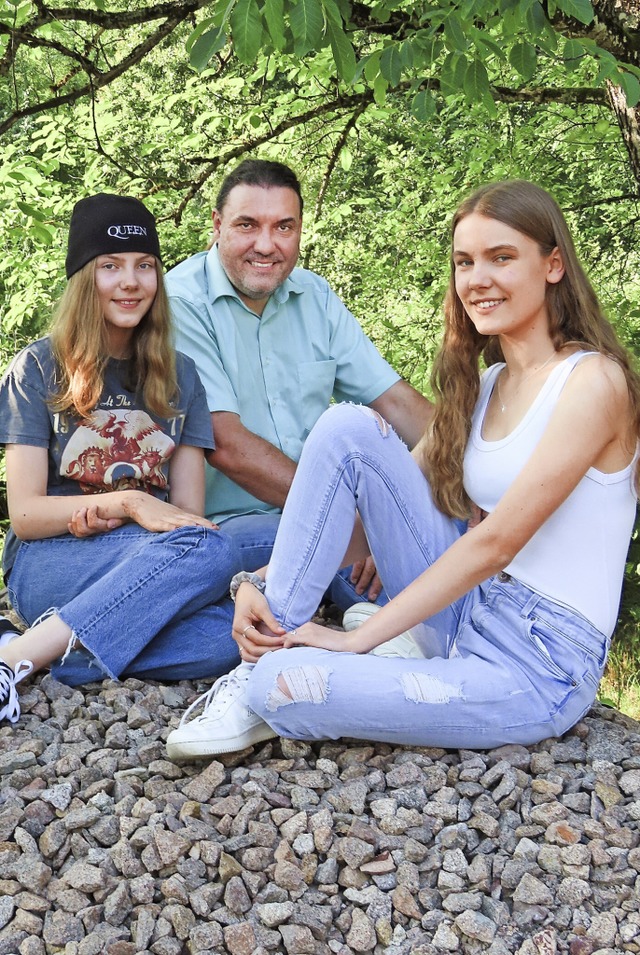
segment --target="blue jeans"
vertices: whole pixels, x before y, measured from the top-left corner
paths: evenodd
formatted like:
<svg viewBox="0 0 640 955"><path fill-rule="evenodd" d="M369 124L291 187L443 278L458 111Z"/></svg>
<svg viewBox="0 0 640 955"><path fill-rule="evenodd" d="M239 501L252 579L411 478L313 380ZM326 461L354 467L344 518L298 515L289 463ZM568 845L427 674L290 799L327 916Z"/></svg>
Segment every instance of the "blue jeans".
<svg viewBox="0 0 640 955"><path fill-rule="evenodd" d="M268 514L248 514L227 519L221 525L222 529L233 538L240 551L243 570L254 571L270 563L274 543L280 520L280 514L270 513ZM338 572L330 582L323 597L345 611L355 603L370 600L366 592L359 595L350 579L351 567L346 567ZM388 598L383 590L374 602L380 606L388 603Z"/></svg>
<svg viewBox="0 0 640 955"><path fill-rule="evenodd" d="M489 748L508 743L530 744L566 732L592 705L606 659L609 640L578 613L540 595L505 573L490 579L413 630L427 659L394 659L300 647L266 654L253 669L248 685L250 706L281 735L302 739L352 737L401 744L455 748ZM271 561L266 594L275 615L288 630L307 622L345 549L356 507L361 515L371 548L391 598L431 565L460 534L458 526L434 507L428 483L393 430L365 408L342 404L325 413L309 436L284 510ZM290 692L286 695L277 684L280 676Z"/></svg>
<svg viewBox="0 0 640 955"><path fill-rule="evenodd" d="M226 672L239 662L237 647L231 636L233 605L228 598L229 579L241 568L238 552L232 540L224 533L196 526L185 527L164 533L150 533L134 523L84 540L68 535L21 543L9 580L8 589L12 605L26 625L31 626L43 615L54 610L69 627L81 647L72 649L52 665L52 674L62 682L73 686L107 677L170 680L214 677Z"/></svg>

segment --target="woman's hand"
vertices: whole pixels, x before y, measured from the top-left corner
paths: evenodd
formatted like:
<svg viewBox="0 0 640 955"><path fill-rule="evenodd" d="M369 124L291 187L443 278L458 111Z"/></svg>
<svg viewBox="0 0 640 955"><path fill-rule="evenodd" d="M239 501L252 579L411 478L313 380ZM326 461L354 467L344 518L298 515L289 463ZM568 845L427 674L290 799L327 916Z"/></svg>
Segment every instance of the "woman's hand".
<svg viewBox="0 0 640 955"><path fill-rule="evenodd" d="M339 652L351 652L358 653L362 651L358 637L358 631L346 632L335 630L309 622L286 634L284 640L284 647L305 646L314 647Z"/></svg>
<svg viewBox="0 0 640 955"><path fill-rule="evenodd" d="M235 609L232 631L232 635L238 644L241 658L245 662L254 663L266 652L282 648L285 631L273 615L265 596L249 582L245 581L239 587L236 594Z"/></svg>
<svg viewBox="0 0 640 955"><path fill-rule="evenodd" d="M205 517L160 500L149 494L137 491L129 493L125 491L124 511L130 519L151 532L164 532L173 530L180 527L195 525L218 530L218 525L214 524Z"/></svg>
<svg viewBox="0 0 640 955"><path fill-rule="evenodd" d="M121 526L125 523L125 519L111 518L105 518L100 516L98 505L91 505L74 511L68 524L69 533L79 538L90 537L101 533L105 533Z"/></svg>

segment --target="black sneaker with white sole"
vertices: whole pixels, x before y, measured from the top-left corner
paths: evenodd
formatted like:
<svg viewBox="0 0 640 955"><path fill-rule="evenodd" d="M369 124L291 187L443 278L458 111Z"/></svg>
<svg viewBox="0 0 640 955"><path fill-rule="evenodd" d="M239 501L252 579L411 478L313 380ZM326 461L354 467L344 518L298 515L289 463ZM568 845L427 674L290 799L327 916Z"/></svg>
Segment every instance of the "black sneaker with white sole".
<svg viewBox="0 0 640 955"><path fill-rule="evenodd" d="M0 659L0 722L4 720L14 723L20 718L20 708L16 685L33 671L33 665L30 661L22 660L17 665L15 671L6 663Z"/></svg>

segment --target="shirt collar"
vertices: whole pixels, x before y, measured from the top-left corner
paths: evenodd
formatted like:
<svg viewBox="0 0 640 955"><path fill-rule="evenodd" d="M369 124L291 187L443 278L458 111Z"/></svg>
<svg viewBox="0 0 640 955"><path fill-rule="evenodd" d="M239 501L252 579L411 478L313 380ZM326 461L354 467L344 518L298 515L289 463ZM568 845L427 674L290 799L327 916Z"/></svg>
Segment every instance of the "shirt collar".
<svg viewBox="0 0 640 955"><path fill-rule="evenodd" d="M217 243L208 250L206 261L206 273L209 296L212 305L218 299L224 297L232 297L245 308L247 307L240 298L236 290L230 281L219 259ZM272 305L281 306L291 294L296 295L303 293L303 287L295 274L299 271L296 267L286 280L272 294L265 308L265 312Z"/></svg>

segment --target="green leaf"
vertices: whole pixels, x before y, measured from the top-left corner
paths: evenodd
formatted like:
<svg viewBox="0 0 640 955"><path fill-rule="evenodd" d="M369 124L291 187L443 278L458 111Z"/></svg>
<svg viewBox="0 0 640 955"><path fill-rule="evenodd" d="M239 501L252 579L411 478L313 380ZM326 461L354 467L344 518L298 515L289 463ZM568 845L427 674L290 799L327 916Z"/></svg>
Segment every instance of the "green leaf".
<svg viewBox="0 0 640 955"><path fill-rule="evenodd" d="M201 22L196 29L194 29L187 39L186 44L185 44L187 52L190 52L197 40L205 33L210 31L214 27L219 27L219 18L213 18L209 17Z"/></svg>
<svg viewBox="0 0 640 955"><path fill-rule="evenodd" d="M591 3L587 0L556 0L558 8L568 15L584 24L589 24L593 21L595 14Z"/></svg>
<svg viewBox="0 0 640 955"><path fill-rule="evenodd" d="M509 62L518 73L522 76L524 80L529 80L535 74L537 63L537 55L535 47L531 44L523 42L518 42L511 50L509 54Z"/></svg>
<svg viewBox="0 0 640 955"><path fill-rule="evenodd" d="M374 99L377 105L382 106L385 104L388 85L387 80L380 73L376 78L373 85Z"/></svg>
<svg viewBox="0 0 640 955"><path fill-rule="evenodd" d="M290 9L290 23L294 38L294 46L296 55L301 57L320 44L323 28L323 11L319 0L294 0Z"/></svg>
<svg viewBox="0 0 640 955"><path fill-rule="evenodd" d="M330 41L331 48L338 72L339 76L347 83L351 82L355 74L356 68L356 59L354 50L351 42L341 27L336 26L332 21L328 21L326 31Z"/></svg>
<svg viewBox="0 0 640 955"><path fill-rule="evenodd" d="M277 50L283 50L286 45L286 39L284 31L284 7L283 0L265 0L263 8L263 12L269 34Z"/></svg>
<svg viewBox="0 0 640 955"><path fill-rule="evenodd" d="M397 46L393 44L386 47L382 53L380 61L380 69L382 74L389 82L393 88L399 85L402 73L402 59Z"/></svg>
<svg viewBox="0 0 640 955"><path fill-rule="evenodd" d="M454 12L446 18L444 28L447 46L451 52L458 51L465 51L468 47L468 41L464 31L462 23L459 17Z"/></svg>
<svg viewBox="0 0 640 955"><path fill-rule="evenodd" d="M347 173L351 168L353 161L353 154L345 145L342 149L340 153L340 164L342 168Z"/></svg>
<svg viewBox="0 0 640 955"><path fill-rule="evenodd" d="M530 6L526 13L525 21L526 27L536 37L543 33L547 28L548 22L543 9L540 3L536 3Z"/></svg>
<svg viewBox="0 0 640 955"><path fill-rule="evenodd" d="M29 231L35 235L41 243L48 246L52 244L56 232L51 228L46 226L39 222L34 222Z"/></svg>
<svg viewBox="0 0 640 955"><path fill-rule="evenodd" d="M474 58L468 65L464 79L464 90L468 100L472 103L483 99L487 93L490 95L490 86L487 71L484 65L480 59Z"/></svg>
<svg viewBox="0 0 640 955"><path fill-rule="evenodd" d="M220 27L207 31L200 36L193 45L190 54L189 60L191 67L199 73L203 71L215 54L221 50L225 45L227 41L226 32L226 23L223 23Z"/></svg>
<svg viewBox="0 0 640 955"><path fill-rule="evenodd" d="M403 69L410 69L414 66L413 46L411 42L408 40L402 43L399 49L400 56Z"/></svg>
<svg viewBox="0 0 640 955"><path fill-rule="evenodd" d="M411 104L411 113L421 122L426 123L436 113L437 105L435 98L430 90L420 90L414 97Z"/></svg>
<svg viewBox="0 0 640 955"><path fill-rule="evenodd" d="M42 211L31 205L23 201L17 200L16 204L21 211L26 215L38 221L42 221L45 217Z"/></svg>
<svg viewBox="0 0 640 955"><path fill-rule="evenodd" d="M256 0L238 0L231 14L230 21L235 51L240 61L248 64L254 62L262 44L262 36L263 32L262 23Z"/></svg>
<svg viewBox="0 0 640 955"><path fill-rule="evenodd" d="M321 0L325 16L325 33L329 40L334 60L340 77L348 83L352 82L355 76L357 63L353 46L344 29L341 10L335 0Z"/></svg>
<svg viewBox="0 0 640 955"><path fill-rule="evenodd" d="M578 40L570 39L564 44L563 55L563 59L566 68L570 71L574 71L580 66L585 55L585 50L583 45Z"/></svg>
<svg viewBox="0 0 640 955"><path fill-rule="evenodd" d="M363 72L365 77L370 83L373 82L380 71L380 62L382 51L380 50L376 50L365 58L364 68Z"/></svg>
<svg viewBox="0 0 640 955"><path fill-rule="evenodd" d="M442 94L446 96L459 93L464 90L464 85L468 64L467 58L462 53L452 53L446 57L442 67L440 77Z"/></svg>
<svg viewBox="0 0 640 955"><path fill-rule="evenodd" d="M480 56L484 47L488 53L493 55L498 59L504 61L507 59L503 48L486 34L479 30L473 30L473 40Z"/></svg>
<svg viewBox="0 0 640 955"><path fill-rule="evenodd" d="M628 106L632 107L636 105L640 99L640 83L636 77L625 71L620 72L619 81L624 91Z"/></svg>
<svg viewBox="0 0 640 955"><path fill-rule="evenodd" d="M16 9L13 25L16 29L24 25L34 11L33 5L29 0L25 0L25 2L20 2Z"/></svg>
<svg viewBox="0 0 640 955"><path fill-rule="evenodd" d="M495 119L498 114L494 98L490 89L487 89L482 96L482 103L490 118Z"/></svg>

